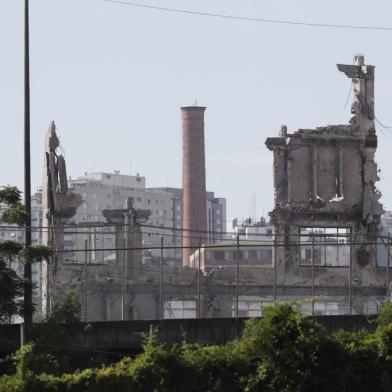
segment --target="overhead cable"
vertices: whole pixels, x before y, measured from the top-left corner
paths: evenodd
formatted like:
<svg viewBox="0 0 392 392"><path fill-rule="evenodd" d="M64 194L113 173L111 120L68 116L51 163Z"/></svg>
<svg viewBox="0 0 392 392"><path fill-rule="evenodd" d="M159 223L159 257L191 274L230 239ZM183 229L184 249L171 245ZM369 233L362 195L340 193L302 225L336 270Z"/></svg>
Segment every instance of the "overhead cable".
<svg viewBox="0 0 392 392"><path fill-rule="evenodd" d="M204 16L225 19L252 22L275 24L282 24L300 26L308 27L342 29L365 30L392 31L392 27L386 26L353 25L347 24L318 23L314 22L305 22L293 20L274 19L257 17L250 17L235 15L224 14L190 10L157 6L141 3L116 0L104 0L104 1L116 4L148 9L156 10L174 13L189 14L191 15Z"/></svg>

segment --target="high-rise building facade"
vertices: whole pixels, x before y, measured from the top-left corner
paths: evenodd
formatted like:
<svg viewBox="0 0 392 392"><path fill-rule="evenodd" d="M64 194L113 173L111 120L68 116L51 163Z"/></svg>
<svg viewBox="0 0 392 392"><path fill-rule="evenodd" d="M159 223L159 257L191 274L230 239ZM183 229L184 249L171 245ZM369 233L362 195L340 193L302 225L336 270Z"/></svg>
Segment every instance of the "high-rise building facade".
<svg viewBox="0 0 392 392"><path fill-rule="evenodd" d="M146 180L143 176L122 175L117 171L113 173L85 173L85 175L73 180L69 180L70 189L82 197L83 203L77 210L76 214L70 223L81 226L85 224L90 226L102 224L105 220L102 214L102 210L123 208L126 197L132 197L135 209L146 209L151 211L151 216L142 228L143 236L143 247L147 248L143 252L143 263L152 263L159 260L160 254L160 249L148 249L148 247L155 248L160 246L162 232L165 247L170 249L164 249L164 260L166 264L177 265L182 265L183 223L183 189L169 187L157 188L146 188ZM213 242L221 239L226 226L226 200L222 198L215 198L213 192L206 192L206 201L208 218L206 214L208 242ZM70 250L75 248L75 238L69 235L64 241L64 246ZM83 255L79 255L69 252L65 259L70 262L75 261L82 262ZM110 248L115 245L106 239L105 247ZM78 247L83 246L81 242Z"/></svg>

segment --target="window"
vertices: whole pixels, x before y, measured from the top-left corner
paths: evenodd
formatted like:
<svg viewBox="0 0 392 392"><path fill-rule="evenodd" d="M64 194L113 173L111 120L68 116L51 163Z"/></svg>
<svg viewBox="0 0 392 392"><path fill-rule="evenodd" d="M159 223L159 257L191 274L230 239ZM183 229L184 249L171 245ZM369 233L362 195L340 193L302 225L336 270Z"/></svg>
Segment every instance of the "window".
<svg viewBox="0 0 392 392"><path fill-rule="evenodd" d="M238 257L240 261L243 257L243 252L240 250L238 254ZM233 251L233 257L236 262L237 260L237 250Z"/></svg>
<svg viewBox="0 0 392 392"><path fill-rule="evenodd" d="M205 250L204 253L205 261L209 262L210 263L214 261L214 252L209 250Z"/></svg>
<svg viewBox="0 0 392 392"><path fill-rule="evenodd" d="M377 301L366 301L368 302L364 302L363 306L364 314L378 314L379 308L378 310L378 305Z"/></svg>
<svg viewBox="0 0 392 392"><path fill-rule="evenodd" d="M196 300L170 300L165 302L164 307L164 319L177 319L196 318Z"/></svg>
<svg viewBox="0 0 392 392"><path fill-rule="evenodd" d="M248 249L246 257L244 254L244 260L247 260L250 265L266 266L270 266L271 267L273 262L272 259L272 247L264 247L260 249Z"/></svg>
<svg viewBox="0 0 392 392"><path fill-rule="evenodd" d="M244 300L240 300L238 304L238 316L241 317L262 317L263 315L262 302L260 301ZM232 303L232 316L235 317L236 307L236 303L235 299Z"/></svg>
<svg viewBox="0 0 392 392"><path fill-rule="evenodd" d="M339 313L339 307L337 302L315 302L314 305L314 312L315 314L328 315L338 315Z"/></svg>
<svg viewBox="0 0 392 392"><path fill-rule="evenodd" d="M226 264L232 264L233 262L233 256L231 251L225 250L224 253L224 259Z"/></svg>
<svg viewBox="0 0 392 392"><path fill-rule="evenodd" d="M215 253L215 260L224 260L225 256L225 252L222 250L216 250Z"/></svg>
<svg viewBox="0 0 392 392"><path fill-rule="evenodd" d="M299 232L300 236L299 243L300 243L299 252L300 265L304 265L308 266L313 264L317 266L331 266L335 267L344 266L348 266L350 262L350 228L326 227L302 227Z"/></svg>
<svg viewBox="0 0 392 392"><path fill-rule="evenodd" d="M257 258L261 260L272 260L272 249L260 249L262 250L257 250Z"/></svg>

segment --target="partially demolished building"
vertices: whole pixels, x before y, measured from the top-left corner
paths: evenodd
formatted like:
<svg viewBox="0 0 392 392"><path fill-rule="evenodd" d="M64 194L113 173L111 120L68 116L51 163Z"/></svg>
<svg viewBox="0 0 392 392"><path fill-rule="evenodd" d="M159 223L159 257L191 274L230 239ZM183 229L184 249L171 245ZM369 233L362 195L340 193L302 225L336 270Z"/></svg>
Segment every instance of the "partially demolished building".
<svg viewBox="0 0 392 392"><path fill-rule="evenodd" d="M294 133L288 133L286 127L282 127L279 137L268 138L265 145L274 153L273 171L275 195L275 206L270 215L275 228L276 244L275 252L277 285L283 282L290 285L307 284L312 280L312 285L327 288L336 287L329 293L337 298L338 302L349 306L359 313L363 313L363 306L374 306L381 288L386 286L385 269L377 266L377 240L381 215L384 209L379 201L381 195L376 186L378 170L374 157L377 146L377 138L375 130L374 97L374 66L364 64L364 56L356 55L353 65L338 65L338 69L352 79L354 96L351 112L352 117L348 125L327 126L314 129L301 129ZM343 287L349 287L345 294L341 295Z"/></svg>
<svg viewBox="0 0 392 392"><path fill-rule="evenodd" d="M72 288L79 290L86 320L102 320L204 317L259 316L262 312L261 305L276 301L309 298L302 305L305 311L328 314L375 313L380 300L389 296L389 270L377 262L377 249L382 246L389 250L378 230L383 209L379 201L380 194L376 187L378 170L375 161L377 142L374 120L374 66L364 65L364 56L355 56L354 65L338 65L338 69L352 79L354 95L350 124L299 130L291 134L283 126L278 137L271 137L266 140L266 147L273 152L273 165L275 206L270 214L275 236L267 243L254 239L255 244L243 243L230 244L233 267L238 259L252 260L249 251L273 249L272 261L257 267L237 263L237 268L225 268L210 260L206 260L215 267L202 274L197 268L142 264L140 252L143 248L140 225L148 219L149 212L133 209L132 201L128 200L124 209L103 211L107 223L101 222L103 236L107 226L114 225L116 231L115 248L109 258L104 256L98 264L90 254L96 255L100 251L95 233L89 250L83 263L62 263L60 258L53 265L60 262L61 268L49 276L65 291ZM60 195L69 193L62 172L62 159L55 154L56 138L52 144L48 138L46 182L44 186L44 207L45 221L53 234L50 240L61 252L63 245L53 229L73 214L80 201ZM188 250L199 253L193 255L193 267L197 266L199 257L210 245L205 245L201 253L199 242ZM214 254L230 251L222 245ZM162 235L163 247L170 241ZM57 199L62 202L56 206Z"/></svg>
<svg viewBox="0 0 392 392"><path fill-rule="evenodd" d="M64 226L75 214L82 201L80 196L75 194L68 189L68 183L65 159L63 155L59 153L60 141L57 135L55 123L52 121L46 134L44 150L44 169L42 193L42 225L44 229L42 232L42 244L51 246L56 251L52 257L50 262L44 261L41 264L41 280L40 278L41 306L44 315L48 314L51 306L51 301L55 295L56 288L62 281L63 277L62 273L63 267L63 236Z"/></svg>

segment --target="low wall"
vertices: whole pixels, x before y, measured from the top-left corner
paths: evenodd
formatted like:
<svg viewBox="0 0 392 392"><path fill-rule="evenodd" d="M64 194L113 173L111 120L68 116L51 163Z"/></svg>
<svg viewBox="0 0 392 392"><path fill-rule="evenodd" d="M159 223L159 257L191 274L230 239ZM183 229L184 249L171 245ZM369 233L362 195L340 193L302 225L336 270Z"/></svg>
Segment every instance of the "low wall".
<svg viewBox="0 0 392 392"><path fill-rule="evenodd" d="M81 349L79 348L107 351L118 353L130 354L139 352L142 346L143 336L149 333L151 329L157 328L160 341L169 344L180 343L184 341L191 343L197 343L205 345L214 344L223 344L238 337L242 332L246 318L211 318L209 319L189 319L120 321L102 322L80 323L76 331L69 338L68 348ZM314 318L329 332L341 329L352 331L364 329L371 331L375 329L375 323L369 323L369 318L361 315L351 316L315 316ZM0 325L0 353L4 355L18 349L20 340L20 325ZM39 333L39 323L36 327L36 333Z"/></svg>

